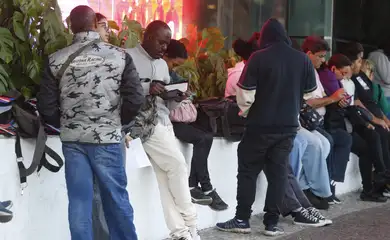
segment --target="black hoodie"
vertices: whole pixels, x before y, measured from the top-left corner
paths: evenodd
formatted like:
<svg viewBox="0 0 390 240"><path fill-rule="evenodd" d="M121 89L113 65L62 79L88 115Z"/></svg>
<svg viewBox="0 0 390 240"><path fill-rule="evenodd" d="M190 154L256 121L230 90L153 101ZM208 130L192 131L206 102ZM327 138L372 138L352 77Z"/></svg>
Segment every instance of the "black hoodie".
<svg viewBox="0 0 390 240"><path fill-rule="evenodd" d="M304 93L310 92L316 90L316 82L314 68L309 58L303 53L292 48L290 40L283 26L275 19L269 19L264 25L260 33L259 44L260 50L252 54L245 67L241 76L238 86L241 89L242 99L251 99L247 96L255 93L255 99L249 110L247 118L247 129L261 133L287 133L296 132L298 127L298 116L301 106Z"/></svg>

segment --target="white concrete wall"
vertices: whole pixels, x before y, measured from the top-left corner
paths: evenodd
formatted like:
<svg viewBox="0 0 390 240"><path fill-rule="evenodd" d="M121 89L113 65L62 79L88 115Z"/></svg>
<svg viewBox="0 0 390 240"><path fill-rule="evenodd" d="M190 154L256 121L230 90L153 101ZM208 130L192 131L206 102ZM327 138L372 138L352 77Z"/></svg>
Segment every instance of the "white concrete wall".
<svg viewBox="0 0 390 240"><path fill-rule="evenodd" d="M24 195L20 195L20 188L18 172L14 151L14 139L0 139L0 200L10 199L14 201L14 218L11 222L0 225L0 240L28 240L32 239L47 240L70 240L67 219L67 195L63 169L58 173L54 174L43 169L39 176L34 174L28 178L28 186L24 191ZM151 167L143 169L128 171L128 186L131 202L135 210L135 222L140 240L159 240L168 236L168 231L165 225L156 181ZM215 139L209 159L209 168L212 182L221 196L230 206L228 210L223 212L215 212L204 206L198 206L199 224L200 229L214 226L216 222L226 220L234 216L235 209L237 162L236 153L237 143L229 143L221 139ZM352 157L348 165L346 182L337 189L339 193L345 193L359 188L361 182L356 158ZM262 173L258 180L257 199L253 207L254 213L262 212L266 187L266 179ZM26 164L31 160L34 148L33 141L21 141ZM61 145L58 138L53 137L48 139L48 145L61 154ZM192 155L192 147L188 145L181 145L186 158L189 162Z"/></svg>

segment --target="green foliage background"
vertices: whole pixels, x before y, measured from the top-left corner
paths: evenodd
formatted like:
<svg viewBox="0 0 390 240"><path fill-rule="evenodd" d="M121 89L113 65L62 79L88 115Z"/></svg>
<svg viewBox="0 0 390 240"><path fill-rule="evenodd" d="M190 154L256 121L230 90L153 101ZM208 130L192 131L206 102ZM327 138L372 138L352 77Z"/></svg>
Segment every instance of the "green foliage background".
<svg viewBox="0 0 390 240"><path fill-rule="evenodd" d="M5 93L9 90L15 88L21 91L25 97L29 98L35 95L39 84L44 60L52 53L72 43L72 35L63 23L60 9L56 0L1 0L0 5L0 95ZM233 67L239 58L233 51L224 49L224 37L219 28L208 28L198 31L196 25L188 25L186 31L186 37L180 40L185 44L189 54L189 59L182 65L174 69L178 74L190 81L191 88L196 94L199 99L223 96L227 78L227 68ZM108 21L111 28L110 41L114 45L126 48L133 47L142 40L144 30L139 22L129 19L125 16L121 30L114 21Z"/></svg>

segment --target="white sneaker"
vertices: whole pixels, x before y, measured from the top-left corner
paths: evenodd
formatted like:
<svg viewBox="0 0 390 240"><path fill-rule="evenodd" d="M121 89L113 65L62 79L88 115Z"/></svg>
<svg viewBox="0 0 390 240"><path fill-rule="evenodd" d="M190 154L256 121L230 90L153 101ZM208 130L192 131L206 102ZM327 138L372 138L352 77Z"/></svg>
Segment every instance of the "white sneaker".
<svg viewBox="0 0 390 240"><path fill-rule="evenodd" d="M201 240L198 229L196 227L192 227L191 229L190 227L190 233L192 237L192 240Z"/></svg>

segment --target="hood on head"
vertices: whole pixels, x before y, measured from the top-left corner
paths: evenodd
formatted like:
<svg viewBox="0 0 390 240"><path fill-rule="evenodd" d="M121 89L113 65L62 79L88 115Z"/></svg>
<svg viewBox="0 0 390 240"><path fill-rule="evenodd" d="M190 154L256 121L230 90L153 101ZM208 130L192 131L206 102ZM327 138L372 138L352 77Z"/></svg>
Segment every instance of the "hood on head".
<svg viewBox="0 0 390 240"><path fill-rule="evenodd" d="M273 44L280 42L283 42L291 46L291 41L287 34L286 30L285 29L281 23L277 20L273 18L271 18L264 24L261 30L260 35L258 42L259 48L262 49L268 47Z"/></svg>

